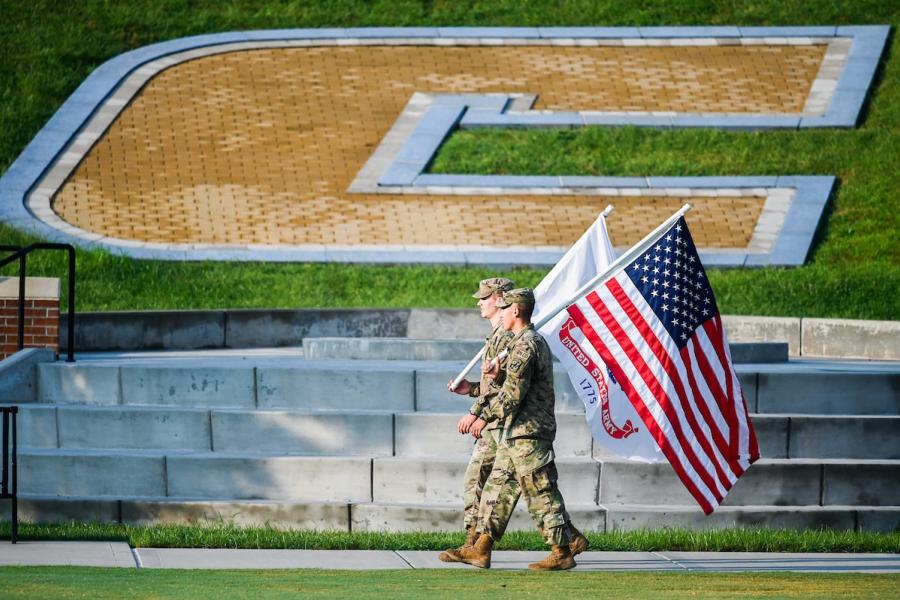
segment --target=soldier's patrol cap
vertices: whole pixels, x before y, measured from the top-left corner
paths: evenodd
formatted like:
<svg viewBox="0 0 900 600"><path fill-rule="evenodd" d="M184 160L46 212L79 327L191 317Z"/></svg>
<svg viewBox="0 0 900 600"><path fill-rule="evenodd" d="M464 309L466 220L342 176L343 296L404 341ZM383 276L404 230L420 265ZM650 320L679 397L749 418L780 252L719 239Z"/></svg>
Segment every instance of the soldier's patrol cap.
<svg viewBox="0 0 900 600"><path fill-rule="evenodd" d="M481 299L487 298L495 293L502 293L514 288L514 282L509 279L500 277L501 278L491 278L483 280L480 282L478 291L472 295L474 298Z"/></svg>
<svg viewBox="0 0 900 600"><path fill-rule="evenodd" d="M518 288L503 292L503 298L497 302L496 306L499 308L504 308L514 304L524 305L533 308L535 304L534 291L529 288Z"/></svg>

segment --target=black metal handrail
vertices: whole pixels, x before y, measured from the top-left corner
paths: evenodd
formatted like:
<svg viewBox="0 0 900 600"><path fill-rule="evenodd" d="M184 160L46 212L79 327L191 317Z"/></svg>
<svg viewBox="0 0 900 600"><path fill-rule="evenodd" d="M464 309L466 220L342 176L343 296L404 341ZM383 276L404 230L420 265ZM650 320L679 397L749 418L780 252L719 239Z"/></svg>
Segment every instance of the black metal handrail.
<svg viewBox="0 0 900 600"><path fill-rule="evenodd" d="M27 266L27 255L31 252L37 250L65 250L68 254L68 319L67 362L74 362L75 286L75 249L71 244L53 243L36 243L25 247L5 245L0 245L0 251L12 251L12 254L0 260L0 268L19 260L19 291L18 314L18 349L22 350L24 346L25 304L25 286Z"/></svg>
<svg viewBox="0 0 900 600"><path fill-rule="evenodd" d="M2 414L2 438L0 442L2 446L2 469L0 469L0 499L11 499L11 543L15 544L17 540L18 529L17 490L18 485L17 476L17 431L16 420L18 409L17 405L8 407L0 407ZM11 424L11 440L9 438Z"/></svg>

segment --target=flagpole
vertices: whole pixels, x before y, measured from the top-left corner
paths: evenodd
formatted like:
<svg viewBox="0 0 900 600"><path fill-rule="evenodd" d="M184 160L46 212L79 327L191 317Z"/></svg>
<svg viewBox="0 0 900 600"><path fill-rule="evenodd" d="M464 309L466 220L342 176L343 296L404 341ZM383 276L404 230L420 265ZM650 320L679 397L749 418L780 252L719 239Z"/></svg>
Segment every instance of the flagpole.
<svg viewBox="0 0 900 600"><path fill-rule="evenodd" d="M450 390L454 391L465 377L481 359L485 352L485 348L483 346L479 351L469 362L466 366L453 381L450 386Z"/></svg>
<svg viewBox="0 0 900 600"><path fill-rule="evenodd" d="M572 298L577 298L617 269L621 265L631 261L645 251L653 240L692 208L691 203L685 203L680 209L636 244L610 264L606 269L592 279L573 294ZM465 377L483 357L486 349L482 348L451 383L450 389L454 391ZM537 331L563 310L569 307L573 302L566 302L557 307L534 326ZM605 218L615 209L610 203L600 215Z"/></svg>

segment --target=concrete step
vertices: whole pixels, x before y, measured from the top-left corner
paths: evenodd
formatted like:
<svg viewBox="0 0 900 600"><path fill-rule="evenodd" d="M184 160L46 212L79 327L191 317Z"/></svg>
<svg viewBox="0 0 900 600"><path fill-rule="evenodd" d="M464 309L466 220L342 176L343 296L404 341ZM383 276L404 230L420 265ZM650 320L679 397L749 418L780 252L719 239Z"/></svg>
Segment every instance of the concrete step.
<svg viewBox="0 0 900 600"><path fill-rule="evenodd" d="M383 412L319 413L276 411L260 411L165 409L133 407L84 409L59 406L59 448L75 449L167 450L228 453L241 452L291 455L374 456L391 455L393 451L393 416Z"/></svg>
<svg viewBox="0 0 900 600"><path fill-rule="evenodd" d="M396 413L395 421L394 455L404 457L435 457L453 455L471 456L474 440L470 435L461 435L457 432L456 425L462 413ZM557 456L567 458L590 457L592 450L592 437L583 413L565 413L556 413L558 433L554 448Z"/></svg>
<svg viewBox="0 0 900 600"><path fill-rule="evenodd" d="M217 367L205 361L185 361L183 365L173 364L136 364L132 361L95 363L86 361L79 363L46 363L38 365L38 397L40 402L100 405L142 405L163 406L256 408L256 392L255 371L253 367Z"/></svg>
<svg viewBox="0 0 900 600"><path fill-rule="evenodd" d="M690 506L660 506L607 504L598 506L590 505L566 505L574 525L583 531L601 531L608 532L680 528L696 530L723 529L741 527L800 530L811 529L825 529L893 533L900 524L900 507L806 506L789 507L773 506L721 506L711 515L705 516L700 509ZM351 526L353 531L392 531L397 532L436 531L454 531L462 527L462 505L383 503L351 504ZM535 531L524 505L524 501L520 500L510 522L510 530Z"/></svg>
<svg viewBox="0 0 900 600"><path fill-rule="evenodd" d="M391 456L394 451L394 418L392 414L381 412L325 413L308 413L281 411L211 411L211 424L213 443L212 449L217 452L252 452L344 456Z"/></svg>
<svg viewBox="0 0 900 600"><path fill-rule="evenodd" d="M322 409L356 409L398 411L415 410L416 373L413 368L381 363L356 364L311 363L308 369L295 366L257 368L257 398L259 408Z"/></svg>
<svg viewBox="0 0 900 600"><path fill-rule="evenodd" d="M900 459L900 416L842 415L788 415L750 414L759 443L762 457L777 459ZM603 451L601 446L594 442L594 458L616 460L615 456Z"/></svg>
<svg viewBox="0 0 900 600"><path fill-rule="evenodd" d="M164 497L219 500L240 499L292 500L326 502L371 501L371 459L358 457L315 457L212 453L164 454L145 452L48 450L28 449L19 453L19 489L21 494L104 497Z"/></svg>
<svg viewBox="0 0 900 600"><path fill-rule="evenodd" d="M172 497L222 499L255 499L327 502L356 502L371 499L371 459L360 457L337 457L253 456L209 454L205 455L167 456L167 495Z"/></svg>
<svg viewBox="0 0 900 600"><path fill-rule="evenodd" d="M133 359L98 359L73 363L45 363L37 366L39 402L102 405L176 406L189 408L280 409L303 410L360 410L454 412L465 410L470 400L447 391L446 384L464 367L462 362L428 361L313 360L293 357L250 360L246 357ZM812 361L795 361L779 364L736 366L750 411L767 414L900 415L900 365ZM560 363L554 369L557 410L565 412L583 411L583 406Z"/></svg>
<svg viewBox="0 0 900 600"><path fill-rule="evenodd" d="M825 369L815 364L800 362L794 363L759 365L737 365L736 370L748 408L753 412L770 414L851 415L900 415L900 365L887 370L866 371L864 365L848 363ZM467 399L448 392L445 385L458 374L463 365L459 363L419 363L415 372L415 410L427 412L456 412ZM565 412L583 411L583 405L561 364L554 363L554 384L557 410ZM477 370L469 375L469 379L478 379Z"/></svg>
<svg viewBox="0 0 900 600"><path fill-rule="evenodd" d="M25 495L19 501L20 519L37 523L83 521L139 525L168 524L206 525L227 523L239 526L268 526L282 529L330 531L373 531L418 532L459 531L463 526L462 505L391 505L367 503L339 503L256 500L174 500L170 498L127 498L119 500L93 497L60 497ZM578 527L586 531L605 531L605 511L595 505L568 507ZM523 501L519 501L507 531L531 531L535 529ZM0 499L0 511L8 515L8 509Z"/></svg>
<svg viewBox="0 0 900 600"><path fill-rule="evenodd" d="M138 497L56 496L25 494L19 497L19 516L24 522L45 523L77 521L142 525L165 524L268 526L275 528L328 531L366 531L421 532L460 531L462 527L462 503L444 504L310 502L259 500L230 500L176 499L161 497ZM698 530L752 527L799 530L824 529L893 533L900 527L900 506L868 507L848 506L723 506L707 517L697 507L672 505L666 506L608 504L599 506L569 504L567 509L575 525L583 531L606 532L657 529L668 527ZM535 531L521 499L510 522L509 531ZM9 500L0 500L0 514L9 514Z"/></svg>
<svg viewBox="0 0 900 600"><path fill-rule="evenodd" d="M467 361L480 351L484 344L483 339L431 339L385 338L312 337L303 339L303 346L306 357L313 359L413 360L440 360ZM779 342L755 342L751 343L734 343L730 344L732 359L737 363L769 363L784 362L788 360L788 344Z"/></svg>
<svg viewBox="0 0 900 600"><path fill-rule="evenodd" d="M349 531L349 504L345 502L302 502L296 501L177 499L162 497L134 497L62 496L21 494L18 503L20 520L38 523L82 522L119 523L138 525L169 524L211 525L231 524L241 526L270 526L275 528L329 531ZM9 514L8 500L0 500L0 514Z"/></svg>
<svg viewBox="0 0 900 600"><path fill-rule="evenodd" d="M883 506L900 505L900 461L882 460L866 460L762 459L755 464L736 483L723 504L728 506L765 505L783 506L834 505ZM644 464L625 461L604 461L602 465L599 504L693 505L693 500L668 464Z"/></svg>
<svg viewBox="0 0 900 600"><path fill-rule="evenodd" d="M295 360L274 366L210 366L208 361L184 361L179 366L168 361L135 365L133 361L93 363L47 363L38 366L39 398L40 402L100 405L125 405L233 408L287 408L313 410L341 409L414 410L415 370L383 363L367 364L324 364Z"/></svg>
<svg viewBox="0 0 900 600"><path fill-rule="evenodd" d="M149 452L118 452L27 449L20 453L20 493L67 496L165 496L179 498L296 500L315 501L357 501L431 503L461 502L462 479L469 457L433 458L387 458L279 456L216 453L164 454ZM636 497L647 503L670 503L678 497L684 505L692 503L666 465L627 465L624 469L614 463L602 463L589 459L558 459L561 491L571 504L596 503L598 482L602 501L623 501ZM884 505L898 492L890 490L891 480L870 485L867 492L855 493L853 486L871 477L896 477L896 465L874 465L867 469L857 464L830 466L826 471L827 503L845 503L839 499L853 495L859 504ZM788 475L806 476L794 486L808 485L820 465L782 465L778 467L755 467L755 479L776 480L782 488ZM813 504L812 495L819 496L818 488L807 497L800 493L755 492L753 499L763 496L772 502L743 500L731 504ZM653 490L648 494L643 480L653 479Z"/></svg>
<svg viewBox="0 0 900 600"><path fill-rule="evenodd" d="M441 365L424 366L416 371L415 410L426 412L454 412L467 411L471 403L471 398L452 393L447 390L447 383L454 379L465 365L456 363L445 363ZM554 387L557 411L570 412L584 412L583 402L574 389L562 365L554 362ZM467 378L474 381L479 378L479 371L475 370Z"/></svg>
<svg viewBox="0 0 900 600"><path fill-rule="evenodd" d="M155 453L134 453L91 451L23 449L18 454L18 490L20 494L30 494L54 496L85 496L118 498L132 496L167 496L165 455Z"/></svg>
<svg viewBox="0 0 900 600"><path fill-rule="evenodd" d="M180 451L210 451L211 439L209 410L170 408L136 408L71 406L61 405L57 409L58 444L60 448L73 450L106 449L134 450L149 449Z"/></svg>
<svg viewBox="0 0 900 600"><path fill-rule="evenodd" d="M22 448L101 449L215 452L251 452L271 454L354 456L428 456L469 455L474 439L457 433L456 423L463 411L452 413L357 411L312 411L196 409L169 407L107 406L34 404L19 406L19 443ZM753 414L752 418L764 458L900 459L900 416L841 415L835 416ZM558 432L555 449L559 457L588 457L614 461L620 459L593 441L583 413L557 412Z"/></svg>
<svg viewBox="0 0 900 600"><path fill-rule="evenodd" d="M373 460L372 481L373 503L461 503L463 480L469 456L462 456L439 458L407 457L377 458ZM597 503L597 488L600 472L600 463L591 459L562 459L557 460L560 490L568 503L585 505Z"/></svg>
<svg viewBox="0 0 900 600"><path fill-rule="evenodd" d="M810 369L789 371L767 370L758 373L756 385L757 395L756 412L767 413L789 413L843 415L896 415L900 414L900 372L869 372L863 371L839 372Z"/></svg>
<svg viewBox="0 0 900 600"><path fill-rule="evenodd" d="M797 506L802 505L900 505L900 461L828 460L760 460L740 479L726 499L726 504L733 506L754 505ZM693 506L693 500L668 464L646 464L627 461L592 462L581 459L559 459L560 488L569 503L588 504L596 497L599 483L599 503L668 505L673 504ZM435 503L461 501L461 483L467 462L466 458L417 458L396 457L375 459L373 467L373 502L389 502Z"/></svg>
<svg viewBox="0 0 900 600"><path fill-rule="evenodd" d="M711 515L705 515L697 508L690 506L662 506L615 504L604 504L607 532L670 528L698 530L725 529L739 527L797 530L824 529L892 533L900 526L900 506L871 507L839 506L721 506Z"/></svg>
<svg viewBox="0 0 900 600"><path fill-rule="evenodd" d="M844 416L792 415L789 419L789 432L786 457L793 458L845 458L868 459L900 459L900 416L874 416L866 415Z"/></svg>
<svg viewBox="0 0 900 600"><path fill-rule="evenodd" d="M457 502L452 504L442 503L431 504L425 503L375 503L355 503L350 506L351 530L371 532L426 532L459 531L463 529L463 503ZM606 511L595 504L580 505L568 503L566 509L576 527L583 531L595 531L602 532L606 530ZM524 499L520 499L510 520L507 531L537 531L526 507Z"/></svg>
<svg viewBox="0 0 900 600"><path fill-rule="evenodd" d="M175 366L167 362L149 365L110 362L97 365L87 361L83 363L49 363L38 365L39 402L102 405L173 406L211 408L245 408L324 410L445 411L461 412L468 409L472 399L448 392L446 383L455 377L463 365L456 363L400 363L384 361L291 361L284 365L244 366L213 368L203 363L196 366ZM583 412L583 405L560 365L556 365L557 409Z"/></svg>
<svg viewBox="0 0 900 600"><path fill-rule="evenodd" d="M763 458L777 458L900 459L900 416L877 416L855 415L833 416L789 415L768 415L752 414L751 418L757 434ZM455 425L460 413L397 413L395 417L395 456L433 456L456 453L465 454L471 451L471 440L456 433ZM558 412L557 416L558 432L554 447L559 457L578 457L591 455L600 460L619 460L598 443L592 442L590 430L583 414Z"/></svg>
<svg viewBox="0 0 900 600"><path fill-rule="evenodd" d="M314 338L303 338L303 348L306 357L310 359L397 360L432 361L467 361L480 351L484 344L484 339L421 339L399 338L356 338L334 337Z"/></svg>
<svg viewBox="0 0 900 600"><path fill-rule="evenodd" d="M391 413L368 411L335 412L213 410L124 406L112 407L57 405L22 405L19 417L19 444L22 449L107 450L147 450L193 452L243 452L292 455L357 456L369 457L398 455L419 456L471 455L474 440L470 435L459 435L455 426L461 414ZM557 418L561 434L556 445L557 455L564 457L591 457L592 441L583 413L558 413Z"/></svg>
<svg viewBox="0 0 900 600"><path fill-rule="evenodd" d="M34 448L57 448L59 443L57 429L56 406L33 404L24 404L19 406L17 417L17 441L20 450L27 447Z"/></svg>

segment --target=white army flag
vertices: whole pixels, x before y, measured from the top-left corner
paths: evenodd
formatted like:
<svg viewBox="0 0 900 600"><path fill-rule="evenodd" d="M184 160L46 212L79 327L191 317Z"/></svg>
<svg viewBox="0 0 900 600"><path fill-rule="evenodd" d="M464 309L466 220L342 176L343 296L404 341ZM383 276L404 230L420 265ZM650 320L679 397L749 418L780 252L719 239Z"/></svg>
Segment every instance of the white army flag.
<svg viewBox="0 0 900 600"><path fill-rule="evenodd" d="M607 451L624 458L646 462L658 462L666 460L658 446L645 427L633 406L593 347L585 342L582 332L575 325L567 311L563 310L540 327L539 331L547 341L551 350L564 366L575 389L584 403L587 421L594 439ZM561 259L535 289L536 306L532 321L539 324L547 313L571 301L575 293L615 261L616 255L609 239L604 212Z"/></svg>

